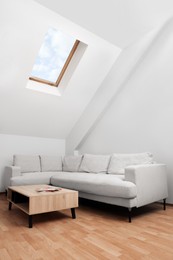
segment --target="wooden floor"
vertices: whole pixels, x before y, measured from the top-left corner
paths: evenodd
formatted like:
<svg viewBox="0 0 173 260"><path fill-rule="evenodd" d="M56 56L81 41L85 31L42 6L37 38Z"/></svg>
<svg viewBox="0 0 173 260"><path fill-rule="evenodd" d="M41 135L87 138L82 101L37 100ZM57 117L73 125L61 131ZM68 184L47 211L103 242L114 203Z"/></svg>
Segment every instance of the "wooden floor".
<svg viewBox="0 0 173 260"><path fill-rule="evenodd" d="M39 215L33 217L33 228L29 229L27 221L27 215L22 212L14 206L11 211L8 211L8 203L4 194L0 194L0 260L17 259L31 260L32 259L50 259L48 260L59 259L63 260L70 259L88 260L97 259L120 259L124 260L155 259L168 259L173 260L173 206L168 206L166 211L162 210L162 204L153 204L134 211L132 223L128 223L126 209L118 207L101 204L85 201L80 201L80 206L76 211L77 215L77 219L72 219L70 210Z"/></svg>

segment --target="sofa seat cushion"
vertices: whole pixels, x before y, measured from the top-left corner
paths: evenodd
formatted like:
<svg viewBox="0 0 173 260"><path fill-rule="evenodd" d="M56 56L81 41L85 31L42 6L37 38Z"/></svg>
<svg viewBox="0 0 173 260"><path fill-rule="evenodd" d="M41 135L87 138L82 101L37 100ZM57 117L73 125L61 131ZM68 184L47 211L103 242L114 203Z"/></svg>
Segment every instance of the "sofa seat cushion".
<svg viewBox="0 0 173 260"><path fill-rule="evenodd" d="M125 181L120 178L119 178L114 175L100 174L88 173L72 172L74 173L64 172L60 172L55 175L51 177L51 183L52 185L72 189L83 192L98 195L114 197L127 198L135 198L137 193L136 189L136 185L131 182Z"/></svg>
<svg viewBox="0 0 173 260"><path fill-rule="evenodd" d="M55 174L55 172L37 172L33 173L25 173L24 175L20 176L12 177L10 181L11 182L10 185L13 186L28 185L45 184L50 184L50 179L53 174Z"/></svg>
<svg viewBox="0 0 173 260"><path fill-rule="evenodd" d="M14 155L13 158L13 165L15 166L19 166L21 169L21 173L30 172L40 172L41 168L40 167L40 159L39 155Z"/></svg>

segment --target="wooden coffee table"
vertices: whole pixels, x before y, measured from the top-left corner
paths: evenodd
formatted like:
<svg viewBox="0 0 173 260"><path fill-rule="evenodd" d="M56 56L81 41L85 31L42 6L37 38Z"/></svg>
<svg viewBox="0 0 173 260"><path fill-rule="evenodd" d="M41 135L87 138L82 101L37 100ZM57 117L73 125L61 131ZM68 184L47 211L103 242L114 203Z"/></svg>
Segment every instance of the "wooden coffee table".
<svg viewBox="0 0 173 260"><path fill-rule="evenodd" d="M72 218L75 219L76 217L75 212L75 208L78 207L78 191L71 190L62 188L60 190L56 191L45 191L39 192L36 190L43 188L52 187L54 186L44 185L26 185L22 186L12 186L8 188L8 193L7 198L9 202L9 210L11 210L12 206L12 204L19 208L29 216L28 219L29 228L32 228L32 216L37 214L50 212L67 209L71 209Z"/></svg>

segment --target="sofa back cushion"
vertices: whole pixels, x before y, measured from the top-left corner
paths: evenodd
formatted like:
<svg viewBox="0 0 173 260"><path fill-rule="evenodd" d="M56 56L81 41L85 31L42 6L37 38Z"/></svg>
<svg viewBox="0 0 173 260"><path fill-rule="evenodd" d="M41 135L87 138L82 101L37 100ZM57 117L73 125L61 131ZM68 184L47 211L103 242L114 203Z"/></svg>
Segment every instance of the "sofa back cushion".
<svg viewBox="0 0 173 260"><path fill-rule="evenodd" d="M80 156L64 156L63 161L63 171L72 172L77 172L79 171L80 163L81 165L82 155L78 155Z"/></svg>
<svg viewBox="0 0 173 260"><path fill-rule="evenodd" d="M110 163L108 169L108 173L111 174L124 174L125 172L125 167L132 165L146 164L150 164L153 163L153 155L150 153L145 152L145 153L127 154L113 154L111 157Z"/></svg>
<svg viewBox="0 0 173 260"><path fill-rule="evenodd" d="M84 172L101 173L105 173L107 172L108 164L109 166L110 156L108 155L99 155L85 154L83 157L79 170L80 172Z"/></svg>
<svg viewBox="0 0 173 260"><path fill-rule="evenodd" d="M19 166L21 169L21 173L32 172L40 172L41 168L40 167L40 160L39 155L14 155L13 158L13 165L15 166Z"/></svg>
<svg viewBox="0 0 173 260"><path fill-rule="evenodd" d="M41 164L41 170L42 172L57 171L62 171L62 160L61 156L48 156L42 155L40 156Z"/></svg>

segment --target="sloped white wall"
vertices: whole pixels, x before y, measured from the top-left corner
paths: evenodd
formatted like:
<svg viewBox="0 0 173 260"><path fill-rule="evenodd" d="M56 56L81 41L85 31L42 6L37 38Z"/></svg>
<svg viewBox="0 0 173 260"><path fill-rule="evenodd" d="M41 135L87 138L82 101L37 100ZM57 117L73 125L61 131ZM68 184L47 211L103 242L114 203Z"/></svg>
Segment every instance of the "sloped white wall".
<svg viewBox="0 0 173 260"><path fill-rule="evenodd" d="M10 165L12 165L13 155L16 154L34 154L53 155L62 155L62 157L65 153L65 140L61 139L55 139L41 138L24 136L10 135L0 134L0 192L4 192L4 172L5 166Z"/></svg>
<svg viewBox="0 0 173 260"><path fill-rule="evenodd" d="M91 133L79 149L81 153L100 153L104 154L116 152L124 153L149 151L153 153L156 161L167 165L168 175L168 179L169 197L168 202L173 204L173 115L173 47L173 23L171 20L160 36L150 49L144 60L136 70L133 75L116 97L114 101L105 113ZM116 82L113 70L110 74L112 81Z"/></svg>
<svg viewBox="0 0 173 260"><path fill-rule="evenodd" d="M69 154L73 153L73 151L78 149L92 130L104 113L109 106L112 101L114 101L115 97L133 74L136 69L141 62L144 58L150 47L157 38L160 33L164 30L165 24L164 25L154 30L143 37L136 42L132 45L122 51L117 60L114 64L111 70L97 91L94 97L91 101L74 127L66 139L66 153Z"/></svg>

